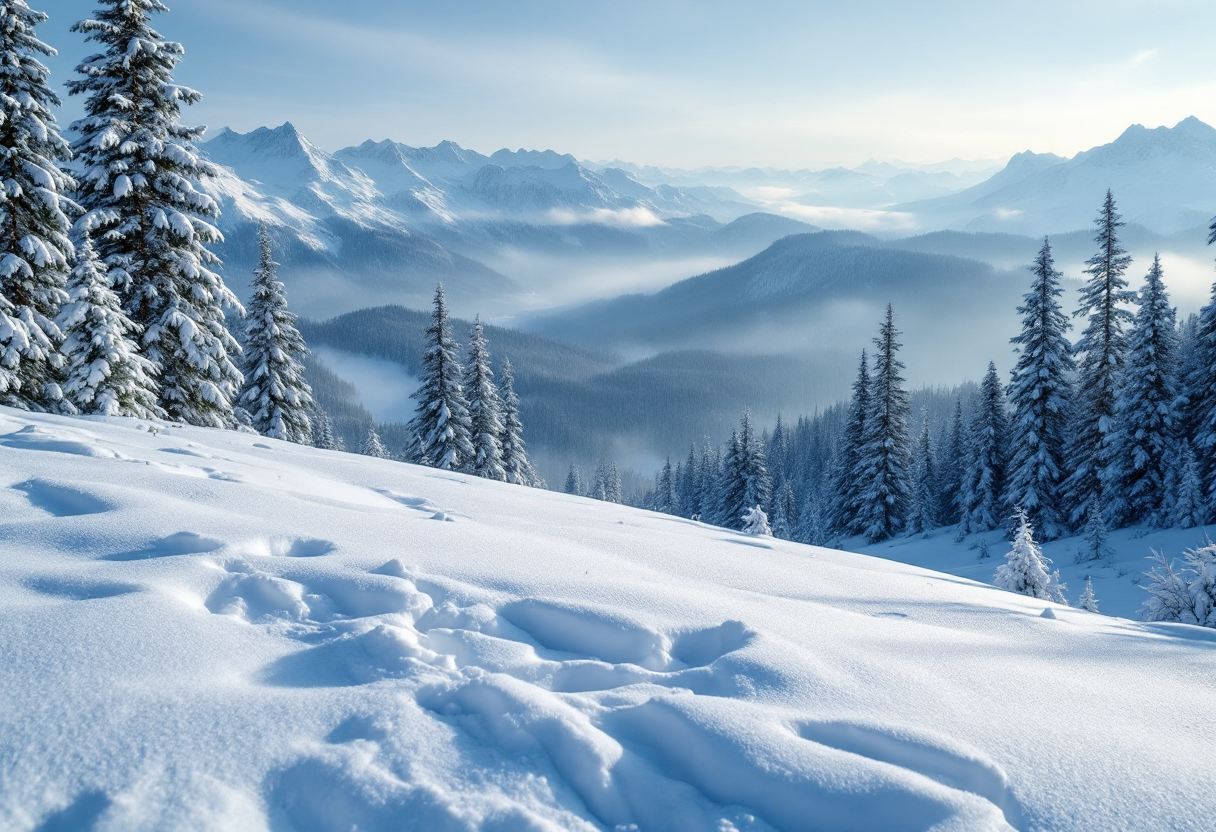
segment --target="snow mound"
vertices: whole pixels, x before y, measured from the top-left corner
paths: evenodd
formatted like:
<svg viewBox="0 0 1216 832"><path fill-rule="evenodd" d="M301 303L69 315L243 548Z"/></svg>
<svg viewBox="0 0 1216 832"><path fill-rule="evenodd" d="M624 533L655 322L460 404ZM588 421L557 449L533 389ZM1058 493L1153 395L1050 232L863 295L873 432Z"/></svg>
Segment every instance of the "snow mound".
<svg viewBox="0 0 1216 832"><path fill-rule="evenodd" d="M690 832L1203 829L1216 812L1212 721L1195 719L1216 696L1216 642L1191 628L1139 624L1079 612L1029 599L923 569L766 538L764 550L724 530L588 500L232 433L117 419L76 419L0 411L0 828L17 832L139 830L670 830Z"/></svg>

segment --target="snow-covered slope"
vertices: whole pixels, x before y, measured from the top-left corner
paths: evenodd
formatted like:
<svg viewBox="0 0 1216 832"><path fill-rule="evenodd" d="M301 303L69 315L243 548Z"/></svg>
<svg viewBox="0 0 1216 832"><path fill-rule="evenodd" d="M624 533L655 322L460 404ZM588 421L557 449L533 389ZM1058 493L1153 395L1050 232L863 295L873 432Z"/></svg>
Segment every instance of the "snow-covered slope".
<svg viewBox="0 0 1216 832"><path fill-rule="evenodd" d="M493 830L1022 830L1207 830L1216 814L1215 723L1205 716L1216 697L1216 642L1206 630L1129 622L1048 605L968 581L863 556L748 537L662 515L239 434L118 420L75 420L0 409L0 827L9 830Z"/></svg>
<svg viewBox="0 0 1216 832"><path fill-rule="evenodd" d="M971 230L1039 234L1063 232L1090 227L1107 189L1112 189L1123 218L1164 234L1206 225L1216 204L1216 129L1191 116L1172 127L1147 128L1134 124L1114 141L1084 152L1065 162L1047 154L1020 154L1011 160L1006 170L990 181L940 199L898 206L898 210L917 214L925 226L949 226Z"/></svg>

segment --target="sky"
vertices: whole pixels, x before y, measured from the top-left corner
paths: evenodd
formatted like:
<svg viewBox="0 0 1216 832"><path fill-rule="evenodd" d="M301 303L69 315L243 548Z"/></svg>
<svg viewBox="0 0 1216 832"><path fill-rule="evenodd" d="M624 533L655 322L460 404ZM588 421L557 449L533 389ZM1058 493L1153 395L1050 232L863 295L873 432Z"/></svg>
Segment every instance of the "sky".
<svg viewBox="0 0 1216 832"><path fill-rule="evenodd" d="M172 11L155 16L155 27L187 48L175 78L205 95L185 116L194 123L245 130L290 121L325 150L385 137L420 147L447 139L486 153L502 147L550 148L595 161L615 159L674 167L724 166L796 168L859 164L869 158L926 163L955 158L1001 160L1026 149L1066 156L1112 140L1130 124L1172 125L1190 114L1216 125L1216 4L1208 0L1022 0L1016 4L969 0L852 0L846 3L817 0L447 0L423 3L411 0L164 0ZM39 34L62 54L50 63L59 88L91 48L69 26L97 8L94 0L27 0L51 16ZM80 113L80 101L68 100L61 119L66 123Z"/></svg>

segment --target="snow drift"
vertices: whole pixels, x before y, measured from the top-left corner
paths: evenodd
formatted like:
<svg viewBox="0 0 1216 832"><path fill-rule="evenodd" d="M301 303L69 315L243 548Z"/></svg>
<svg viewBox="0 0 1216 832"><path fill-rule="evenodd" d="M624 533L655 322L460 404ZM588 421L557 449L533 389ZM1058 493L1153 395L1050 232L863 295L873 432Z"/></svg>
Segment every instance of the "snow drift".
<svg viewBox="0 0 1216 832"><path fill-rule="evenodd" d="M677 518L359 456L309 449L251 435L128 420L78 420L0 410L0 827L12 830L626 830L1022 830L1208 829L1216 811L1216 723L1204 716L1216 699L1216 637L1196 627L1138 624L1057 606L926 570L857 555L741 535Z"/></svg>

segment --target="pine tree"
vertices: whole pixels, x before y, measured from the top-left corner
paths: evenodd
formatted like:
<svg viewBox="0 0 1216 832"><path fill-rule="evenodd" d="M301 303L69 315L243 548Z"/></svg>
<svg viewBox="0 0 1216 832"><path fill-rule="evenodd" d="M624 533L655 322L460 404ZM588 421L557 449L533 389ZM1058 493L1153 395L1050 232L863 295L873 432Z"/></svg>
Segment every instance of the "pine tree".
<svg viewBox="0 0 1216 832"><path fill-rule="evenodd" d="M1113 453L1105 476L1107 493L1111 495L1104 507L1108 521L1113 526L1146 522L1160 526L1169 524L1164 510L1165 486L1179 427L1177 375L1177 336L1175 314L1163 284L1159 257L1155 256L1138 298L1138 310L1128 338L1127 359L1122 376L1116 408L1116 427L1112 434Z"/></svg>
<svg viewBox="0 0 1216 832"><path fill-rule="evenodd" d="M964 501L963 488L967 454L967 437L961 396L956 399L955 408L943 448L939 451L938 470L940 481L940 518L944 524L952 525L961 522Z"/></svg>
<svg viewBox="0 0 1216 832"><path fill-rule="evenodd" d="M929 437L929 423L928 412L922 413L922 429L916 446L915 473L915 482L912 492L911 509L908 522L908 535L920 534L926 537L937 525L937 512L936 474Z"/></svg>
<svg viewBox="0 0 1216 832"><path fill-rule="evenodd" d="M720 451L713 444L708 437L705 437L699 463L699 477L701 484L701 505L698 514L702 521L711 524L719 524L717 516L717 506L719 501L718 484L721 478L723 465Z"/></svg>
<svg viewBox="0 0 1216 832"><path fill-rule="evenodd" d="M466 458L461 468L463 472L485 478L503 481L507 478L502 462L501 438L503 434L502 405L490 365L490 356L480 319L478 315L470 334L462 386L467 397L469 418L469 437L475 452Z"/></svg>
<svg viewBox="0 0 1216 832"><path fill-rule="evenodd" d="M968 464L964 486L965 511L960 524L962 532L969 534L998 528L1005 513L1002 498L1005 487L1005 474L1009 428L1004 395L994 363L990 363L979 392L970 432Z"/></svg>
<svg viewBox="0 0 1216 832"><path fill-rule="evenodd" d="M63 358L59 351L64 336L54 320L68 298L65 288L73 251L67 212L75 208L65 195L74 186L71 178L59 167L72 157L67 142L61 137L52 109L61 103L49 84L49 71L39 58L56 56L56 51L39 40L34 31L48 16L33 10L22 0L11 0L0 7L0 178L4 183L0 196L0 402L42 409L56 405L63 396L58 384Z"/></svg>
<svg viewBox="0 0 1216 832"><path fill-rule="evenodd" d="M1061 486L1064 479L1068 408L1074 364L1066 333L1071 325L1058 300L1063 291L1060 285L1061 275L1055 268L1049 242L1046 238L1031 270L1034 275L1032 286L1017 311L1023 316L1022 332L1011 339L1020 354L1007 392L1013 411L1011 431L1011 453L1005 499L1006 504L1021 505L1044 540L1054 540L1067 532Z"/></svg>
<svg viewBox="0 0 1216 832"><path fill-rule="evenodd" d="M827 524L825 520L822 502L817 493L809 491L798 514L798 521L794 535L795 540L802 543L819 546L826 545L828 538Z"/></svg>
<svg viewBox="0 0 1216 832"><path fill-rule="evenodd" d="M896 357L901 346L897 339L901 333L895 328L893 310L888 304L885 320L874 343L877 348L871 382L870 410L865 422L865 437L860 454L862 471L861 516L864 521L864 533L871 544L888 539L902 531L908 513L911 457L908 430L909 401L900 372L905 367Z"/></svg>
<svg viewBox="0 0 1216 832"><path fill-rule="evenodd" d="M588 496L594 499L605 501L608 499L608 472L606 463L601 461L597 466L590 491L588 492Z"/></svg>
<svg viewBox="0 0 1216 832"><path fill-rule="evenodd" d="M772 496L772 482L767 469L767 462L763 440L756 436L750 411L745 410L741 420L739 439L743 455L744 489L743 496L745 505L752 506L758 505L762 507L771 504Z"/></svg>
<svg viewBox="0 0 1216 832"><path fill-rule="evenodd" d="M328 450L338 450L338 446L333 432L332 421L326 412L314 402L314 407L310 421L314 427L313 434L313 443L315 447Z"/></svg>
<svg viewBox="0 0 1216 832"><path fill-rule="evenodd" d="M675 476L671 464L670 457L667 457L663 468L660 473L656 489L654 505L654 510L662 513L673 514L677 513L679 501L675 486Z"/></svg>
<svg viewBox="0 0 1216 832"><path fill-rule="evenodd" d="M1117 230L1124 225L1117 211L1109 189L1096 222L1098 253L1087 261L1088 282L1082 290L1080 306L1074 316L1088 316L1088 323L1073 351L1079 357L1076 389L1072 412L1068 457L1074 467L1063 488L1071 505L1069 523L1075 527L1081 524L1091 497L1097 496L1104 505L1115 495L1105 493L1103 480L1113 455L1112 434L1114 427L1119 378L1125 361L1126 341L1123 328L1131 319L1131 314L1123 307L1135 301L1135 294L1128 290L1124 274L1131 260L1119 243Z"/></svg>
<svg viewBox="0 0 1216 832"><path fill-rule="evenodd" d="M78 199L86 213L82 221L93 231L98 256L105 262L130 318L142 328L141 347L159 371L159 403L169 417L198 425L222 427L233 422L233 402L243 378L230 359L241 350L226 326L224 308L241 311L240 305L213 268L220 262L207 246L223 239L211 221L218 217L218 204L198 187L198 180L215 172L193 146L204 130L179 124L181 106L194 104L202 97L195 91L173 83L172 72L184 53L180 44L167 41L149 25L151 15L168 10L157 0L98 0L100 7L94 18L78 22L72 29L104 47L104 52L86 58L76 69L80 77L67 83L71 95L85 94L85 117L71 125L78 137L72 147L79 168Z"/></svg>
<svg viewBox="0 0 1216 832"><path fill-rule="evenodd" d="M1016 512L1017 527L1011 550L1006 556L1006 562L997 568L993 583L997 587L1044 600L1053 600L1052 577L1046 569L1052 562L1045 557L1034 539L1032 524L1025 513L1019 508Z"/></svg>
<svg viewBox="0 0 1216 832"><path fill-rule="evenodd" d="M610 462L607 468L604 483L604 488L605 498L608 502L617 503L622 503L623 499L622 482L615 462Z"/></svg>
<svg viewBox="0 0 1216 832"><path fill-rule="evenodd" d="M76 253L76 261L68 286L69 301L61 310L58 323L65 335L63 351L67 361L64 373L63 393L68 404L80 413L143 418L156 418L164 415L156 403L153 364L139 354L136 342L137 328L125 315L112 288L104 266L96 257L88 232L84 231Z"/></svg>
<svg viewBox="0 0 1216 832"><path fill-rule="evenodd" d="M771 481L767 472L765 456L761 442L755 434L750 412L744 411L738 432L732 431L719 478L717 508L714 517L715 524L737 530L741 529L743 515L756 505L762 506L771 503Z"/></svg>
<svg viewBox="0 0 1216 832"><path fill-rule="evenodd" d="M835 502L833 508L832 525L842 534L860 534L864 529L861 518L864 469L862 451L866 436L866 422L870 409L870 382L867 355L863 349L856 379L852 388L852 395L836 458L834 485Z"/></svg>
<svg viewBox="0 0 1216 832"><path fill-rule="evenodd" d="M1084 529L1085 548L1078 552L1077 562L1106 560L1114 553L1108 543L1108 531L1105 516L1105 512L1097 497L1092 497L1086 512L1086 523Z"/></svg>
<svg viewBox="0 0 1216 832"><path fill-rule="evenodd" d="M520 401L514 389L514 376L512 366L508 358L503 359L499 384L499 396L501 404L502 430L500 441L503 468L508 482L531 487L544 487L544 483L536 473L529 459L523 434L524 428L520 411Z"/></svg>
<svg viewBox="0 0 1216 832"><path fill-rule="evenodd" d="M432 320L425 333L427 347L423 356L420 385L411 397L417 401L416 414L407 427L410 433L418 437L418 443L412 454L412 461L447 470L459 470L476 454L470 438L471 424L467 402L461 383L462 370L459 360L459 348L452 336L442 284L436 288Z"/></svg>
<svg viewBox="0 0 1216 832"><path fill-rule="evenodd" d="M1205 504L1198 464L1189 441L1183 439L1175 461L1175 490L1172 495L1171 525L1176 525L1184 529L1203 525L1206 519Z"/></svg>
<svg viewBox="0 0 1216 832"><path fill-rule="evenodd" d="M571 463L565 483L564 492L572 495L581 496L583 488L581 480L581 473L578 465Z"/></svg>
<svg viewBox="0 0 1216 832"><path fill-rule="evenodd" d="M1077 608L1094 613L1099 613L1098 602L1094 594L1092 584L1092 577L1086 576L1086 588L1078 600Z"/></svg>
<svg viewBox="0 0 1216 832"><path fill-rule="evenodd" d="M391 456L382 441L373 424L369 424L360 453L364 455L377 458L387 459Z"/></svg>
<svg viewBox="0 0 1216 832"><path fill-rule="evenodd" d="M699 514L702 497L703 487L701 477L703 466L697 456L695 446L690 444L689 455L683 467L679 490L681 516L691 518Z"/></svg>
<svg viewBox="0 0 1216 832"><path fill-rule="evenodd" d="M790 446L788 432L779 413L772 434L767 442L762 443L764 450L766 467L771 481L771 503L766 510L772 519L772 524L776 529L776 500L783 490L789 478ZM786 520L790 515L787 511Z"/></svg>
<svg viewBox="0 0 1216 832"><path fill-rule="evenodd" d="M241 359L244 379L237 405L249 413L253 428L262 435L302 444L311 444L313 427L310 415L313 404L312 390L304 376L303 360L309 351L296 326L296 316L289 310L284 287L275 274L278 264L273 261L269 235L264 224L259 228L260 259L250 286L251 296L247 310Z"/></svg>

